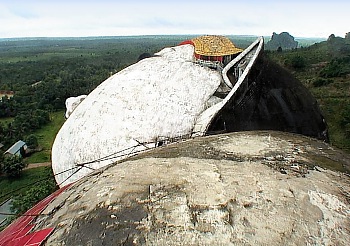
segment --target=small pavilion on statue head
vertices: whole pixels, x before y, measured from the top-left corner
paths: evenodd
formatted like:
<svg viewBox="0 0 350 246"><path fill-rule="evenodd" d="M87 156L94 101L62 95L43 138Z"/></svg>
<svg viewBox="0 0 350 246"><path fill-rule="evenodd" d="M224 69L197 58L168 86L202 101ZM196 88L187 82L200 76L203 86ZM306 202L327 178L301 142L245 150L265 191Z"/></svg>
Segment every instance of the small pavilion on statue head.
<svg viewBox="0 0 350 246"><path fill-rule="evenodd" d="M206 35L195 38L191 40L186 40L179 45L190 44L194 46L194 57L196 62L200 64L215 68L219 67L223 67L227 64L239 54L243 51L243 50L235 46L227 37L215 35Z"/></svg>

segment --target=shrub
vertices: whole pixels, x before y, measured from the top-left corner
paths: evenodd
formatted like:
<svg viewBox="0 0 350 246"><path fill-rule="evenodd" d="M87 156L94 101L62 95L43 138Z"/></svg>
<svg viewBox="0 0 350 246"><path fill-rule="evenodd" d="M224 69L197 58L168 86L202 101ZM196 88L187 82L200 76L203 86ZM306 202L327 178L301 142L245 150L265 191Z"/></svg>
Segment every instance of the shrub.
<svg viewBox="0 0 350 246"><path fill-rule="evenodd" d="M306 62L304 58L305 57L303 57L299 55L295 55L291 57L286 60L286 65L292 68L297 69L302 69L306 67Z"/></svg>
<svg viewBox="0 0 350 246"><path fill-rule="evenodd" d="M333 82L334 81L330 79L320 78L316 78L312 83L314 87L319 87L327 85Z"/></svg>
<svg viewBox="0 0 350 246"><path fill-rule="evenodd" d="M0 148L0 176L3 172L3 163L4 157L4 153Z"/></svg>
<svg viewBox="0 0 350 246"><path fill-rule="evenodd" d="M25 141L28 147L28 148L33 149L37 148L38 146L38 141L36 136L32 134L30 135L27 137L26 137Z"/></svg>
<svg viewBox="0 0 350 246"><path fill-rule="evenodd" d="M2 163L3 163L2 167L2 171L10 177L13 178L19 177L21 173L21 172L26 166L26 165L23 161L22 157L14 155L12 156L7 156L3 159Z"/></svg>
<svg viewBox="0 0 350 246"><path fill-rule="evenodd" d="M342 110L340 114L341 116L340 125L344 130L346 134L347 137L350 137L350 105L346 105L344 109Z"/></svg>
<svg viewBox="0 0 350 246"><path fill-rule="evenodd" d="M342 68L338 60L332 60L328 65L321 70L319 75L324 78L330 78L337 77L341 76L342 72Z"/></svg>
<svg viewBox="0 0 350 246"><path fill-rule="evenodd" d="M345 57L334 59L325 67L320 71L320 76L325 78L340 77L345 75L349 73L350 71L350 56L346 57Z"/></svg>
<svg viewBox="0 0 350 246"><path fill-rule="evenodd" d="M47 180L42 182L38 185L32 187L25 191L24 194L20 194L14 197L12 203L11 207L11 211L17 214L21 214L25 212L29 209L34 205L49 195L54 191L57 189L56 185L53 179L49 179Z"/></svg>

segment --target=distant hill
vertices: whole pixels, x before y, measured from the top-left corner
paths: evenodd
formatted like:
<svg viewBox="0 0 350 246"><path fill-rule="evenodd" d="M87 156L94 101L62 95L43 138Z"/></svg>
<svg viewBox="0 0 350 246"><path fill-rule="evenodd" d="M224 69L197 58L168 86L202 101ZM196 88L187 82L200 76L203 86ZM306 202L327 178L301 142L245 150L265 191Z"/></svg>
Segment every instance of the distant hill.
<svg viewBox="0 0 350 246"><path fill-rule="evenodd" d="M336 56L343 57L350 56L350 36L348 32L347 35L346 34L345 38L337 37L333 34L329 36L326 43L328 47L328 52L334 57L338 57Z"/></svg>
<svg viewBox="0 0 350 246"><path fill-rule="evenodd" d="M308 37L295 37L295 39L298 43L298 48L307 47L313 45L313 44L322 42L327 40L327 38Z"/></svg>
<svg viewBox="0 0 350 246"><path fill-rule="evenodd" d="M295 40L293 36L292 36L287 32L283 32L279 34L277 34L274 32L271 38L271 40L266 43L265 48L265 49L270 50L274 50L281 49L283 50L294 49L298 47L298 42L296 41Z"/></svg>
<svg viewBox="0 0 350 246"><path fill-rule="evenodd" d="M307 47L295 49L292 51L284 50L281 52L267 52L271 58L289 70L307 87L317 100L328 124L331 143L350 152L350 42L349 33L343 38L332 35L326 40Z"/></svg>

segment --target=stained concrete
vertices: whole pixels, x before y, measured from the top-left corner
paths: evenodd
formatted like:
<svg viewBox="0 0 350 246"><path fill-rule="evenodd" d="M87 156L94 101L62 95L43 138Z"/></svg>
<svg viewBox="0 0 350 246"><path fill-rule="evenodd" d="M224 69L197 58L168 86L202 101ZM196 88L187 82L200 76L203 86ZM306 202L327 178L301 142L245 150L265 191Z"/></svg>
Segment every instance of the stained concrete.
<svg viewBox="0 0 350 246"><path fill-rule="evenodd" d="M97 171L79 181L64 192L43 212L48 216L43 216L36 229L51 227L57 228L48 239L45 245L346 245L350 238L350 204L350 178L344 172L349 171L350 156L322 142L298 135L278 132L264 131L262 132L244 132L198 138L158 148ZM331 170L324 167L331 167L334 163L338 164Z"/></svg>

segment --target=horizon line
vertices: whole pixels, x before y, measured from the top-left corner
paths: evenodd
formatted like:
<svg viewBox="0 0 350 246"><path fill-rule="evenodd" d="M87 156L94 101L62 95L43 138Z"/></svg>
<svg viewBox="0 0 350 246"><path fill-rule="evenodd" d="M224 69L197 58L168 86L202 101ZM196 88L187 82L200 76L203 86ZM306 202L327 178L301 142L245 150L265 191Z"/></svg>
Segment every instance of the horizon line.
<svg viewBox="0 0 350 246"><path fill-rule="evenodd" d="M221 34L223 35L217 34L136 34L132 35L99 35L93 36L95 35L83 36L29 36L7 37L0 37L0 40L21 39L86 39L107 38L117 38L138 37L152 37L159 36L157 37L176 36L198 36L209 35L230 36L252 37L257 37L261 36L266 37L270 37L273 35L266 35L244 34ZM295 36L291 35L296 39L300 38L319 39L325 39L325 40L329 37L323 37L301 36Z"/></svg>

